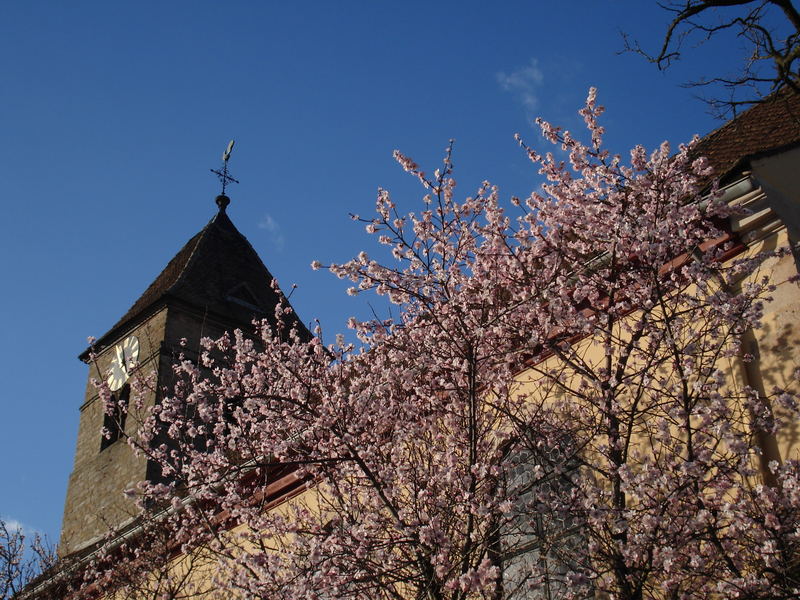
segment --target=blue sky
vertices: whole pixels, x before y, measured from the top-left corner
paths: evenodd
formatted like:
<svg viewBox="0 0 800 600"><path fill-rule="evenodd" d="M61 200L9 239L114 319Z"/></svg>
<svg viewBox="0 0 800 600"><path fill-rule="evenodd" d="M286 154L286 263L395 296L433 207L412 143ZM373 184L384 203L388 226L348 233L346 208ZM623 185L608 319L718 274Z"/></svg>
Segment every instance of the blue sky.
<svg viewBox="0 0 800 600"><path fill-rule="evenodd" d="M230 216L284 287L299 285L291 301L305 321L318 317L330 334L341 331L349 315L367 313L366 300L345 297L345 285L326 272L311 272L311 260L342 261L374 245L347 213L372 214L377 187L389 188L401 205L412 209L422 190L392 161L392 150L398 148L432 172L450 138L456 138L454 159L460 192L467 195L485 178L500 186L502 196L527 195L540 181L512 136L518 131L534 146L545 147L531 121L536 114L569 128L580 128L576 113L591 86L598 86L611 148L622 153L637 142L651 147L666 139L676 143L719 126L680 81L732 69L729 44L693 55L665 75L637 56L621 54L623 29L652 49L660 40L666 14L647 0L528 2L271 2L147 1L130 2L4 2L0 8L0 172L3 189L4 232L0 239L2 339L0 345L0 516L57 538L88 368L76 359L89 335L101 336L131 305L179 248L214 215L218 183L212 174L230 137L237 141L229 169L242 183L231 188Z"/></svg>

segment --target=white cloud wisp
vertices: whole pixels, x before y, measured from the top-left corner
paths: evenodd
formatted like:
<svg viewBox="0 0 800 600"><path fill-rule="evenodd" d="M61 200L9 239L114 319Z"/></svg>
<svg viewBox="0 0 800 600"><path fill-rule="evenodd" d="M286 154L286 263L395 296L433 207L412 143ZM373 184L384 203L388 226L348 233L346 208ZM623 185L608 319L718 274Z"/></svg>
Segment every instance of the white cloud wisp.
<svg viewBox="0 0 800 600"><path fill-rule="evenodd" d="M536 109L538 105L538 89L543 82L544 77L537 58L531 58L528 65L516 69L509 73L501 72L497 73L496 78L502 89L515 95L521 103L526 109L531 111Z"/></svg>

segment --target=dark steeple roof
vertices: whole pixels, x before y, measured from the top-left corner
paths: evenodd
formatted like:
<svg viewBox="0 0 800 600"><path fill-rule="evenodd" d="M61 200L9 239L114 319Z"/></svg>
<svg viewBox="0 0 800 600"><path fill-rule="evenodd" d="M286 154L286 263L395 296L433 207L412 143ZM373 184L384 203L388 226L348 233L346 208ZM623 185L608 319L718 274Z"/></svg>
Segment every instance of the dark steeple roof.
<svg viewBox="0 0 800 600"><path fill-rule="evenodd" d="M273 277L248 241L235 227L225 212L225 203L218 203L220 210L203 229L188 241L125 314L97 343L101 346L115 338L127 328L165 303L172 302L190 306L210 315L215 315L224 321L246 326L255 318L267 318L274 323L274 309L279 300L278 293L271 287Z"/></svg>

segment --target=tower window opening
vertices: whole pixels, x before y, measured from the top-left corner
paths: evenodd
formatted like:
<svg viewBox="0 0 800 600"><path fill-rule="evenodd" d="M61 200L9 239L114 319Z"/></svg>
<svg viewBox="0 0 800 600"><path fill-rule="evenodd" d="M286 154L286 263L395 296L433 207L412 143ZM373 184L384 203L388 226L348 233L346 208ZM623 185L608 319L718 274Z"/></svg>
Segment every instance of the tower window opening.
<svg viewBox="0 0 800 600"><path fill-rule="evenodd" d="M108 407L104 407L103 430L101 437L100 451L102 451L110 446L121 437L124 431L127 412L127 406L130 394L130 385L126 383L117 394L112 394L110 398Z"/></svg>

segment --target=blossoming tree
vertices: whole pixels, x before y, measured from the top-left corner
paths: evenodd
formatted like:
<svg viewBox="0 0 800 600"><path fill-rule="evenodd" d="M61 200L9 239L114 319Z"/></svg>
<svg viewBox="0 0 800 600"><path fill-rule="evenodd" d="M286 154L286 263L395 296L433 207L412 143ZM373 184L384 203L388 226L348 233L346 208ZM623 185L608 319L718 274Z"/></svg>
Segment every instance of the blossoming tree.
<svg viewBox="0 0 800 600"><path fill-rule="evenodd" d="M254 335L237 332L205 343L201 358L176 365L177 385L151 412L133 445L161 467L162 481L143 483L136 491L150 523L167 523L177 548L215 557L214 584L228 598L613 598L796 597L798 590L798 464L774 463L762 474L758 441L782 427L771 407L795 416L792 390L777 390L768 398L741 384L725 365L747 359L739 340L758 324L771 282L757 273L765 256L745 254L733 259L724 225L732 210L714 189L701 199L710 169L689 143L673 155L666 144L651 153L634 147L628 163L604 150L594 90L582 113L588 129L588 143L540 120L543 135L561 150L543 156L519 142L547 180L541 190L504 208L494 187L486 183L467 199L457 201L450 146L432 178L399 152L396 160L425 188L419 210L406 213L387 191L379 191L375 217L360 220L394 256L387 264L364 254L329 271L353 281L353 295L373 290L400 307L396 320L350 321L360 344L324 343L320 332L308 342L294 329L260 323ZM271 508L267 486L290 471L304 483L302 494Z"/></svg>
<svg viewBox="0 0 800 600"><path fill-rule="evenodd" d="M55 551L47 539L35 534L28 536L18 523L0 521L0 600L8 600L18 597L23 590L54 565L56 561Z"/></svg>

